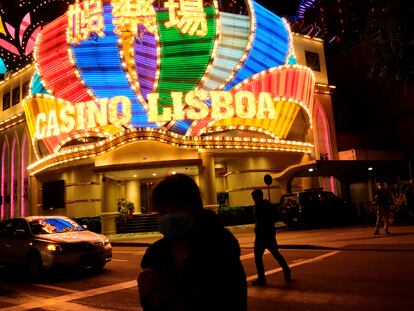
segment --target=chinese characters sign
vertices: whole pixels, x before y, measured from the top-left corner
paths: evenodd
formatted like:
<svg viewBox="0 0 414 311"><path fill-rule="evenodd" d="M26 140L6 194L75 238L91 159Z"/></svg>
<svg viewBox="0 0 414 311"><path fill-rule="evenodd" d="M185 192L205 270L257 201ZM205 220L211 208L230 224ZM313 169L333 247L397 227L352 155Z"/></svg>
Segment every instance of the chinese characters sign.
<svg viewBox="0 0 414 311"><path fill-rule="evenodd" d="M68 16L69 26L69 42L79 45L81 41L87 41L92 37L104 37L103 0L86 0L81 3L77 0L74 4L69 6ZM139 33L140 25L145 26L146 30L152 33L156 32L156 13L153 4L155 0L111 0L113 21L115 27L114 32L119 35L124 31L130 31L135 34ZM183 34L202 36L206 36L208 32L207 19L203 4L203 0L169 0L164 3L164 8L168 10L169 16L169 20L164 24L168 28L175 27Z"/></svg>
<svg viewBox="0 0 414 311"><path fill-rule="evenodd" d="M82 6L77 0L75 4L69 6L68 16L69 22L69 41L73 43L78 44L82 41L88 41L92 34L101 37L105 36L103 32L104 28L103 9L102 0L87 0L83 1Z"/></svg>

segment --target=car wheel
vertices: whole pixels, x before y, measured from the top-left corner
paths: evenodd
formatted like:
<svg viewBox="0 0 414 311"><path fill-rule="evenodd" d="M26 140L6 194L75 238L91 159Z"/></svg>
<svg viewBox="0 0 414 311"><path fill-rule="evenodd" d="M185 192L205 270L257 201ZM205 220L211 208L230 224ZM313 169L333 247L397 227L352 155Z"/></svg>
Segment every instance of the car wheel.
<svg viewBox="0 0 414 311"><path fill-rule="evenodd" d="M91 265L91 269L96 272L98 272L102 270L106 264L106 262L97 262L99 263L95 263Z"/></svg>
<svg viewBox="0 0 414 311"><path fill-rule="evenodd" d="M27 266L30 279L35 282L40 280L43 275L43 264L41 256L37 253L32 253L29 257L28 262L28 266Z"/></svg>

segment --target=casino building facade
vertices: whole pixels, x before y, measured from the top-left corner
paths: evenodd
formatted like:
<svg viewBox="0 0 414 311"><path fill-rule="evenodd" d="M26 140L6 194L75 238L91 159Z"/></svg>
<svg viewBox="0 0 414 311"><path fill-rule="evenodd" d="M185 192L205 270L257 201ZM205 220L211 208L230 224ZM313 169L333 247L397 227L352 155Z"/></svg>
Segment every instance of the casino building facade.
<svg viewBox="0 0 414 311"><path fill-rule="evenodd" d="M323 157L329 159L337 159L330 86L328 82L322 41L291 33L288 23L252 0L245 0L246 12L233 13L222 11L217 2L196 0L166 1L138 6L124 5L121 0L94 1L76 2L67 13L44 27L38 36L34 53L35 62L1 82L0 89L3 110L0 117L1 177L1 219L22 215L57 214L78 217L101 216L104 233L114 233L118 199L126 199L134 203L136 213L151 213L151 190L158 181L171 174L184 173L191 175L201 187L207 208L217 209L217 195L223 192L229 206L251 205L250 191L257 187L264 187L263 176L268 173L276 174L296 165ZM296 178L291 186L293 192L316 186L337 192L333 178ZM271 185L271 197L274 202L288 189L281 179Z"/></svg>

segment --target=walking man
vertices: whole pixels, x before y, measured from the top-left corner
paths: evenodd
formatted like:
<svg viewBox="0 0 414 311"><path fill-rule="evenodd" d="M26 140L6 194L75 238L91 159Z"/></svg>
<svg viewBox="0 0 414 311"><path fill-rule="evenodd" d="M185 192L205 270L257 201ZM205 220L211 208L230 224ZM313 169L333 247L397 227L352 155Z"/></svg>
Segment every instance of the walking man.
<svg viewBox="0 0 414 311"><path fill-rule="evenodd" d="M389 234L389 222L390 206L391 196L388 190L384 188L383 182L382 184L381 182L377 184L377 190L375 194L375 198L377 210L377 215L376 228L374 232L374 235L378 235L380 233L379 230L382 220L384 221L384 229L386 234Z"/></svg>
<svg viewBox="0 0 414 311"><path fill-rule="evenodd" d="M285 259L279 251L276 239L275 216L274 208L269 201L264 199L263 191L259 189L255 189L251 194L255 205L255 219L256 217L254 251L256 268L257 270L258 278L252 282L252 285L267 285L263 261L263 256L265 249L268 249L273 256L278 262L283 269L285 281L291 281L291 271Z"/></svg>

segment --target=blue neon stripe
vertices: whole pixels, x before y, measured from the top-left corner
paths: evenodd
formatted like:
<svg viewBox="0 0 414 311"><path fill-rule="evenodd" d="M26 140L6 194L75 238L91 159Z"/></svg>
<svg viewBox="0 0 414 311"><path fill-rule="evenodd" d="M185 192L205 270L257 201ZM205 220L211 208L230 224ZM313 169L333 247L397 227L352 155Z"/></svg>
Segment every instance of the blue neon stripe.
<svg viewBox="0 0 414 311"><path fill-rule="evenodd" d="M33 77L31 87L30 85L31 94L49 94L48 92L42 83L40 79L40 77L37 71L36 70Z"/></svg>
<svg viewBox="0 0 414 311"><path fill-rule="evenodd" d="M105 38L99 37L96 41L91 39L78 45L72 45L72 50L75 61L81 76L87 87L99 98L109 98L117 96L126 96L131 100L132 106L132 117L131 124L136 127L157 127L157 124L147 122L147 113L131 87L123 69L119 53L118 41L118 37L113 31L115 27L112 23L112 6L106 4L104 7Z"/></svg>
<svg viewBox="0 0 414 311"><path fill-rule="evenodd" d="M256 17L256 28L255 37L253 41L252 46L247 58L242 66L230 82L225 86L224 90L229 90L244 80L259 72L275 67L286 64L289 50L289 33L282 19L255 2L252 1Z"/></svg>

